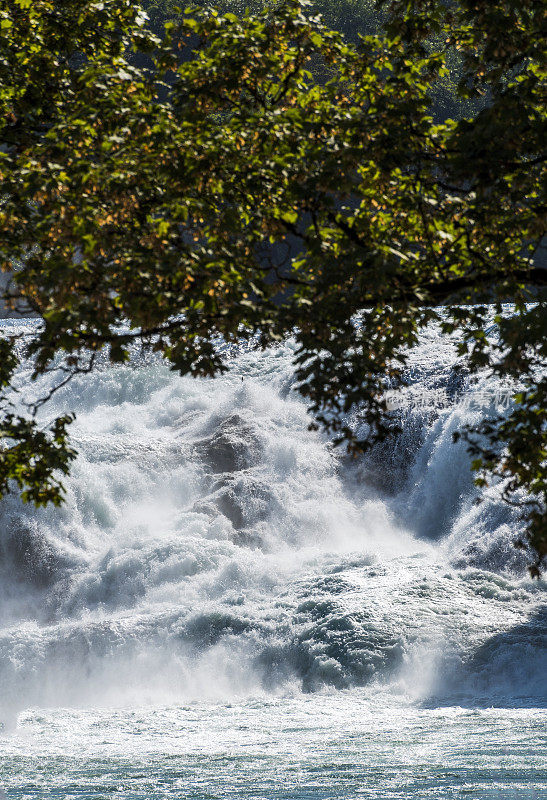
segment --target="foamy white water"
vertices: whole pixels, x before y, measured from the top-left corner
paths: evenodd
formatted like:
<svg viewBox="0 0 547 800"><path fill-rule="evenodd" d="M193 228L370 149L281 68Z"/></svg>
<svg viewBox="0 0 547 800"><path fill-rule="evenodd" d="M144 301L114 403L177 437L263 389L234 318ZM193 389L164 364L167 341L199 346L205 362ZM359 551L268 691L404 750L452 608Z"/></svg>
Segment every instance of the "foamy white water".
<svg viewBox="0 0 547 800"><path fill-rule="evenodd" d="M1 504L0 557L0 783L8 797L171 798L531 798L547 796L545 584L528 579L523 556L511 546L520 525L516 513L501 504L495 487L477 507L466 453L450 439L461 422L487 412L494 386L470 383L454 373L451 345L432 331L413 357L403 435L355 464L333 450L323 435L309 431L304 403L292 392L291 343L265 353L241 351L228 374L213 381L180 379L159 363L103 369L74 381L54 397L46 413L77 412L72 438L80 454L67 485L65 507L37 511L8 496Z"/></svg>

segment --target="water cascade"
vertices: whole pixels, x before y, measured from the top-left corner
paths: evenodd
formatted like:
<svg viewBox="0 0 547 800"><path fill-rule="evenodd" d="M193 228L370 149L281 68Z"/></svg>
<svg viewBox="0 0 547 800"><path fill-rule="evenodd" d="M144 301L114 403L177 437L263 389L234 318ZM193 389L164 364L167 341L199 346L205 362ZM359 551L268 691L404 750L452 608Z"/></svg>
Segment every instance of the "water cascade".
<svg viewBox="0 0 547 800"><path fill-rule="evenodd" d="M409 726L426 715L429 734L441 748L447 720L439 721L442 708L452 710L454 736L463 724L461 714L492 714L484 724L507 726L494 712L527 714L518 741L532 742L541 729L536 717L547 698L545 584L527 578L526 556L512 546L519 525L518 510L507 508L489 488L479 506L464 445L453 445L451 432L502 400L499 388L455 372L452 345L431 331L411 359L409 385L399 400L404 433L357 461L334 449L323 434L310 431L304 403L293 390L290 342L265 352L243 349L234 355L230 372L214 381L174 376L161 362L99 368L92 374L75 378L43 410L45 416L72 410L77 414L72 438L79 455L67 484L66 504L60 509L35 510L10 495L0 503L0 719L4 725L0 774L9 797L456 797L457 794L427 794L432 785L414 769L412 794L397 794L396 771L359 782L359 759L352 750L324 751L348 764L346 772L337 770L338 790L325 765L313 778L302 765L312 763L314 744L337 719L348 737L361 725L376 730L375 745L392 735L395 763L404 744L408 767L421 762L414 742L397 740L394 707ZM285 765L276 781L254 794L244 792L266 773L253 761L238 779L227 761L235 729L260 729L264 757ZM153 743L163 730L163 750L179 754L185 749L186 778L158 766L159 751ZM472 797L535 797L519 791L513 775L506 794L479 793ZM305 778L282 771L295 760L286 753L303 750L300 768ZM149 767L140 766L133 744L137 730ZM219 757L219 769L208 772L195 759ZM86 765L65 755L74 746ZM47 759L49 773L39 773L39 759Z"/></svg>

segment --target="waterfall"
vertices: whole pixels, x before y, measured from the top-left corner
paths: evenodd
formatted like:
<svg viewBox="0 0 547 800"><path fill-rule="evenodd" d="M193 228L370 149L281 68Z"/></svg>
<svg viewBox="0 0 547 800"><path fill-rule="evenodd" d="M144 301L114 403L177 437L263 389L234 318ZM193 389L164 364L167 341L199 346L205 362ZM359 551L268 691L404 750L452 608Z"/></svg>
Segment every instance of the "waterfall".
<svg viewBox="0 0 547 800"><path fill-rule="evenodd" d="M354 463L332 447L324 435L309 431L305 405L292 388L292 342L264 352L245 349L233 356L230 372L213 380L179 378L158 361L98 369L90 375L79 376L53 397L43 414L76 411L73 440L79 455L68 480L65 506L37 510L8 495L1 503L0 564L0 705L6 718L29 706L100 705L236 697L347 688L375 684L429 698L449 693L462 697L479 692L488 703L507 693L545 694L543 587L526 578L525 557L511 545L521 523L492 487L478 507L465 448L451 443L454 429L488 410L489 393L454 377L452 344L433 331L411 357L409 389L401 401L402 435ZM529 681L513 680L524 668L530 672ZM530 655L523 667L522 649Z"/></svg>

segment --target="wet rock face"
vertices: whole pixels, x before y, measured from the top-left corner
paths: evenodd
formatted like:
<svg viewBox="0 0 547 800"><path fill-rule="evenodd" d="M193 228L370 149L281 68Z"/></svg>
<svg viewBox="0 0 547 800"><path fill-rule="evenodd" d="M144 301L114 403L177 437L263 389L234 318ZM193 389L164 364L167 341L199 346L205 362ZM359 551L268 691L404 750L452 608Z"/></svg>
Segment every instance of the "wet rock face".
<svg viewBox="0 0 547 800"><path fill-rule="evenodd" d="M33 619L43 624L47 624L55 620L62 600L67 591L71 581L71 572L77 564L56 549L54 543L49 541L44 533L31 524L27 524L22 520L8 515L1 520L0 535L0 618L3 624L11 624L22 619Z"/></svg>
<svg viewBox="0 0 547 800"><path fill-rule="evenodd" d="M394 495L404 486L410 475L417 455L424 441L429 416L425 414L420 417L409 418L402 421L403 429L401 433L389 437L384 441L376 443L360 460L354 471L356 480L362 485L368 486L387 495ZM353 468L350 459L345 459L343 465L346 472Z"/></svg>
<svg viewBox="0 0 547 800"><path fill-rule="evenodd" d="M213 473L229 473L255 466L262 456L263 447L253 427L240 415L236 413L226 418L217 426L212 435L196 443L196 449L203 460Z"/></svg>
<svg viewBox="0 0 547 800"><path fill-rule="evenodd" d="M233 476L224 476L212 486L212 496L218 510L231 521L234 529L241 530L267 518L273 509L274 499L271 488L253 476L239 473Z"/></svg>
<svg viewBox="0 0 547 800"><path fill-rule="evenodd" d="M213 516L220 514L229 521L233 529L235 543L249 547L261 547L263 543L259 535L253 529L257 524L266 520L278 506L273 489L261 475L265 457L264 444L256 428L237 412L217 422L211 434L195 443L194 447L207 475L207 495L194 504L193 511Z"/></svg>
<svg viewBox="0 0 547 800"><path fill-rule="evenodd" d="M218 475L212 484L208 495L193 505L192 511L212 517L220 515L228 520L233 530L232 541L238 545L254 549L266 546L257 526L268 519L279 507L279 503L272 488L263 480L251 472L241 471Z"/></svg>
<svg viewBox="0 0 547 800"><path fill-rule="evenodd" d="M5 536L0 542L0 562L10 577L15 578L28 584L37 589L44 589L52 586L60 576L63 566L59 561L53 549L43 534L33 530L21 522L15 522L7 531Z"/></svg>

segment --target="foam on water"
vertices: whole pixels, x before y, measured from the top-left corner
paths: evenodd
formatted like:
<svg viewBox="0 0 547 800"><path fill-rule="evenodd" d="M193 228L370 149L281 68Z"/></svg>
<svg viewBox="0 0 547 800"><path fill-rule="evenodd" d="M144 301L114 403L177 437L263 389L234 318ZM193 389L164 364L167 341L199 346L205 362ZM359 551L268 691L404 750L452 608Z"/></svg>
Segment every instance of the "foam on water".
<svg viewBox="0 0 547 800"><path fill-rule="evenodd" d="M318 433L310 432L304 404L292 391L291 342L264 353L241 351L227 374L213 381L180 379L159 363L101 369L75 380L54 396L46 413L77 412L72 434L79 456L68 481L65 507L37 511L8 496L1 504L0 555L0 717L11 726L24 709L72 708L85 729L84 709L197 703L210 714L211 704L296 703L340 693L380 700L384 710L396 703L412 708L508 706L512 708L545 706L546 626L544 585L527 579L523 556L511 546L520 522L501 502L495 486L477 507L465 449L452 445L452 431L486 409L463 401L470 386L455 375L452 345L431 331L413 357L411 391L446 389L451 403L440 409L427 404L403 409L404 434L352 464ZM20 715L20 725L37 732L39 710ZM124 720L128 711L113 712L112 720ZM46 712L48 726L56 724L53 710Z"/></svg>

